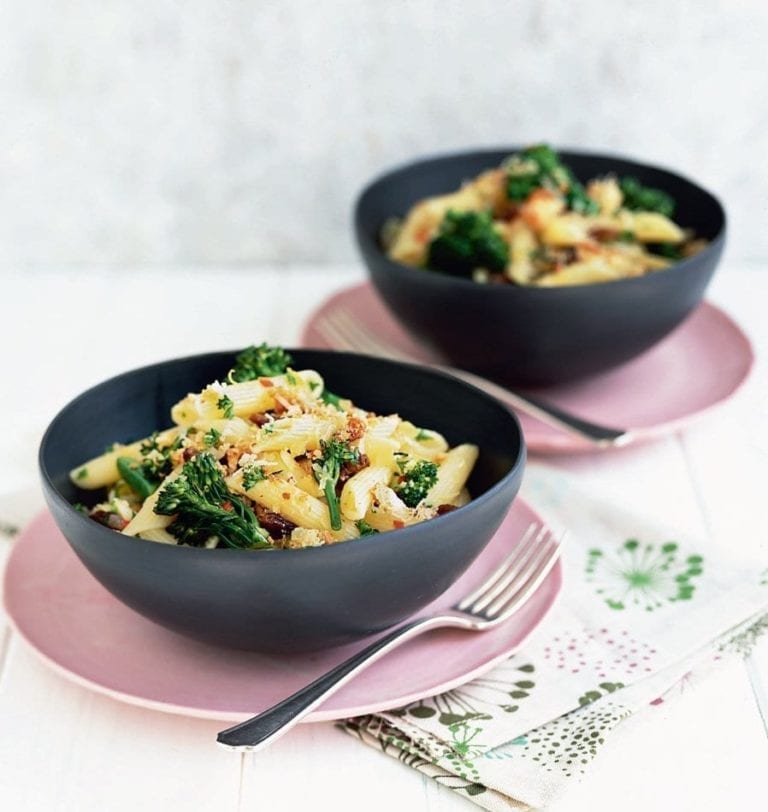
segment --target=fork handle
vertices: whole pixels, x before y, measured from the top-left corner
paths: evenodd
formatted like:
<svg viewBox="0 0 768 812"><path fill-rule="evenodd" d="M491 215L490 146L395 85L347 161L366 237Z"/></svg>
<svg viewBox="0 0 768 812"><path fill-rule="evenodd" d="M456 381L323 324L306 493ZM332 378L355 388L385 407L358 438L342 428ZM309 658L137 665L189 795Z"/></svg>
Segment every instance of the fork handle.
<svg viewBox="0 0 768 812"><path fill-rule="evenodd" d="M600 447L624 445L631 440L630 431L592 423L563 410L554 405L500 386L486 379L464 370L446 366L442 366L438 368L484 390L489 394L538 419L545 423L579 436Z"/></svg>
<svg viewBox="0 0 768 812"><path fill-rule="evenodd" d="M464 625L460 618L443 615L418 619L395 629L377 640L308 685L265 711L243 722L220 732L216 737L219 743L230 748L241 748L254 751L263 748L284 734L321 703L368 666L402 643L430 629L448 625Z"/></svg>

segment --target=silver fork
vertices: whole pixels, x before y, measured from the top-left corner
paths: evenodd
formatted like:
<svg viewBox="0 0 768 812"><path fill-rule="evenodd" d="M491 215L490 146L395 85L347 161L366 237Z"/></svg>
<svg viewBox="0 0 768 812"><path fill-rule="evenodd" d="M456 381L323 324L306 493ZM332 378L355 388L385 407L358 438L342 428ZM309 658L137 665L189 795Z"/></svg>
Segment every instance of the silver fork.
<svg viewBox="0 0 768 812"><path fill-rule="evenodd" d="M313 682L267 710L218 734L217 741L228 748L255 751L265 747L284 734L321 703L371 664L407 640L432 629L449 626L467 630L480 631L495 627L507 620L525 604L545 579L559 557L562 536L558 541L549 529L534 523L530 525L508 558L479 586L444 613L414 620L390 632Z"/></svg>
<svg viewBox="0 0 768 812"><path fill-rule="evenodd" d="M596 424L578 417L555 406L500 386L468 371L448 366L432 364L433 368L444 371L473 385L519 410L532 416L547 424L585 439L598 447L619 447L632 440L631 431ZM329 344L337 349L350 350L393 359L413 362L417 360L388 342L370 334L354 315L345 310L337 310L330 316L323 316L318 319L315 326Z"/></svg>

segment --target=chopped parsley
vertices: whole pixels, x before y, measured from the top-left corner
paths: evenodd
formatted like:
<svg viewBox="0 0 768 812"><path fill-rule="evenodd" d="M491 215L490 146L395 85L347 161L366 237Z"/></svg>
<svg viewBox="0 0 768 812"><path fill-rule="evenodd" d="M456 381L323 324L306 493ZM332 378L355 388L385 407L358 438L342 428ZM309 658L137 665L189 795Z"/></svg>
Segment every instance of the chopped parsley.
<svg viewBox="0 0 768 812"><path fill-rule="evenodd" d="M250 489L260 482L266 479L266 475L263 467L252 465L243 470L243 486L246 491Z"/></svg>
<svg viewBox="0 0 768 812"><path fill-rule="evenodd" d="M78 470L76 474L76 478L77 480L81 480L87 477L88 473L87 467L84 466Z"/></svg>
<svg viewBox="0 0 768 812"><path fill-rule="evenodd" d="M234 405L231 399L227 395L223 395L217 402L217 407L222 413L225 418L229 419L234 417Z"/></svg>
<svg viewBox="0 0 768 812"><path fill-rule="evenodd" d="M354 522L361 536L365 536L377 534L379 531L371 526L364 520L360 520L356 522Z"/></svg>
<svg viewBox="0 0 768 812"><path fill-rule="evenodd" d="M323 390L319 398L326 404L334 406L337 409L341 411L341 407L340 404L342 399L338 396L327 390Z"/></svg>
<svg viewBox="0 0 768 812"><path fill-rule="evenodd" d="M172 453L180 448L182 444L182 438L179 434L169 446L160 447L157 441L159 433L155 432L141 444L140 453L142 457L141 466L141 472L146 479L158 485L173 469L171 458Z"/></svg>

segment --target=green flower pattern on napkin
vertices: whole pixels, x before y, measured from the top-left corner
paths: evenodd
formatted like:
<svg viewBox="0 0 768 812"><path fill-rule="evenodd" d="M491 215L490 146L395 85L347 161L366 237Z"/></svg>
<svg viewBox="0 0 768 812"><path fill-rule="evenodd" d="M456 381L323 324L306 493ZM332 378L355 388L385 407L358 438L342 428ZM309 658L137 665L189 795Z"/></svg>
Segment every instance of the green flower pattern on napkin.
<svg viewBox="0 0 768 812"><path fill-rule="evenodd" d="M382 752L395 757L404 764L425 774L453 791L473 797L486 792L486 786L480 782L480 774L472 762L460 756L443 743L429 736L420 736L412 739L404 737L402 732L379 716L370 715L346 721L342 726L348 732L356 736L365 742L379 747ZM441 761L445 761L445 767L440 766Z"/></svg>
<svg viewBox="0 0 768 812"><path fill-rule="evenodd" d="M453 736L459 733L460 726L476 721L491 720L499 710L505 713L513 713L519 710L521 702L529 697L536 684L530 677L536 669L532 663L516 664L510 658L511 669L497 669L490 675L478 678L470 683L437 696L394 711L389 711L391 715L413 717L420 720L432 719L449 729ZM467 748L457 743L457 752ZM469 741L463 731L464 741Z"/></svg>
<svg viewBox="0 0 768 812"><path fill-rule="evenodd" d="M705 538L694 542L670 540L669 531L584 494L560 477L551 488L551 471L533 491L549 510L553 526L567 527L571 534L563 550L564 590L547 623L516 654L473 682L395 710L344 722L343 729L492 812L546 807L572 781L584 774L612 731L635 714L650 712L675 694L695 670L716 664L726 656L748 655L758 637L768 632L768 570L734 561ZM632 528L636 536L627 538L625 528Z"/></svg>
<svg viewBox="0 0 768 812"><path fill-rule="evenodd" d="M566 777L585 772L585 768L596 755L599 747L604 743L606 734L632 713L628 708L610 703L604 703L597 707L584 707L552 721L505 745L486 753L485 757L491 759L518 758L531 760L548 772L559 771Z"/></svg>
<svg viewBox="0 0 768 812"><path fill-rule="evenodd" d="M649 612L655 611L670 603L691 600L695 592L694 579L703 574L703 556L693 554L681 559L677 542L668 542L661 545L643 544L637 539L628 539L617 550L606 553L600 548L589 549L585 572L587 582L596 586L596 593L602 597L609 608L616 610L624 610L630 606L644 609Z"/></svg>
<svg viewBox="0 0 768 812"><path fill-rule="evenodd" d="M746 658L751 654L757 641L768 631L768 613L759 617L749 624L739 629L738 633L723 642L718 649L722 652L734 652Z"/></svg>
<svg viewBox="0 0 768 812"><path fill-rule="evenodd" d="M593 689L586 692L581 696L580 696L578 701L580 706L584 706L592 703L598 700L603 696L625 687L623 683L617 682L618 683L604 682L599 684L598 689Z"/></svg>
<svg viewBox="0 0 768 812"><path fill-rule="evenodd" d="M357 719L351 719L344 723L343 728L364 740L372 738L377 741L383 752L393 755L413 768L424 772L456 791L463 791L470 795L476 795L486 790L480 780L480 774L473 761L480 753L479 749L472 750L471 741L481 730L477 727L473 732L466 729L466 723L451 726L453 730L451 741L441 740L427 734L408 736L380 716L364 716Z"/></svg>

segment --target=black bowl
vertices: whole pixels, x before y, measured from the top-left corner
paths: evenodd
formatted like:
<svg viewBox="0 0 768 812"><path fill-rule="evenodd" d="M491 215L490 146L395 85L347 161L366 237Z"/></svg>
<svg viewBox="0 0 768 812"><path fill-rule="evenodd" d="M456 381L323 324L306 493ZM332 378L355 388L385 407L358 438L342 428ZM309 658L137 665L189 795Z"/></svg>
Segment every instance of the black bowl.
<svg viewBox="0 0 768 812"><path fill-rule="evenodd" d="M647 185L664 189L677 199L675 221L709 241L708 247L699 254L642 277L582 286L546 288L478 284L466 279L408 267L388 259L379 242L381 226L391 216L404 216L413 204L426 197L450 192L485 169L493 168L520 147L451 154L423 159L394 169L378 177L363 190L355 206L354 219L358 245L374 285L396 318L413 334L453 364L514 385L549 385L582 378L621 364L645 351L675 328L699 303L721 257L725 241L726 219L723 207L711 193L670 171L611 156L562 152L563 160L581 181L605 174L632 175Z"/></svg>
<svg viewBox="0 0 768 812"><path fill-rule="evenodd" d="M62 409L50 424L39 450L44 494L58 526L86 567L110 592L137 612L175 631L211 643L240 648L293 652L335 646L363 637L399 622L436 598L462 574L488 543L514 500L523 474L525 451L520 426L510 412L486 394L447 375L414 366L356 355L323 351L291 350L298 368L319 369L331 390L352 398L359 406L385 414L396 412L418 424L443 432L451 445L470 441L480 446L480 455L468 485L475 499L458 510L414 526L321 548L250 551L172 546L124 536L89 519L71 505L95 494L80 491L69 480L68 471L98 454L111 442L136 440L170 424L169 409L180 398L222 377L233 364L234 353L213 353L159 363L119 375L86 391Z"/></svg>

